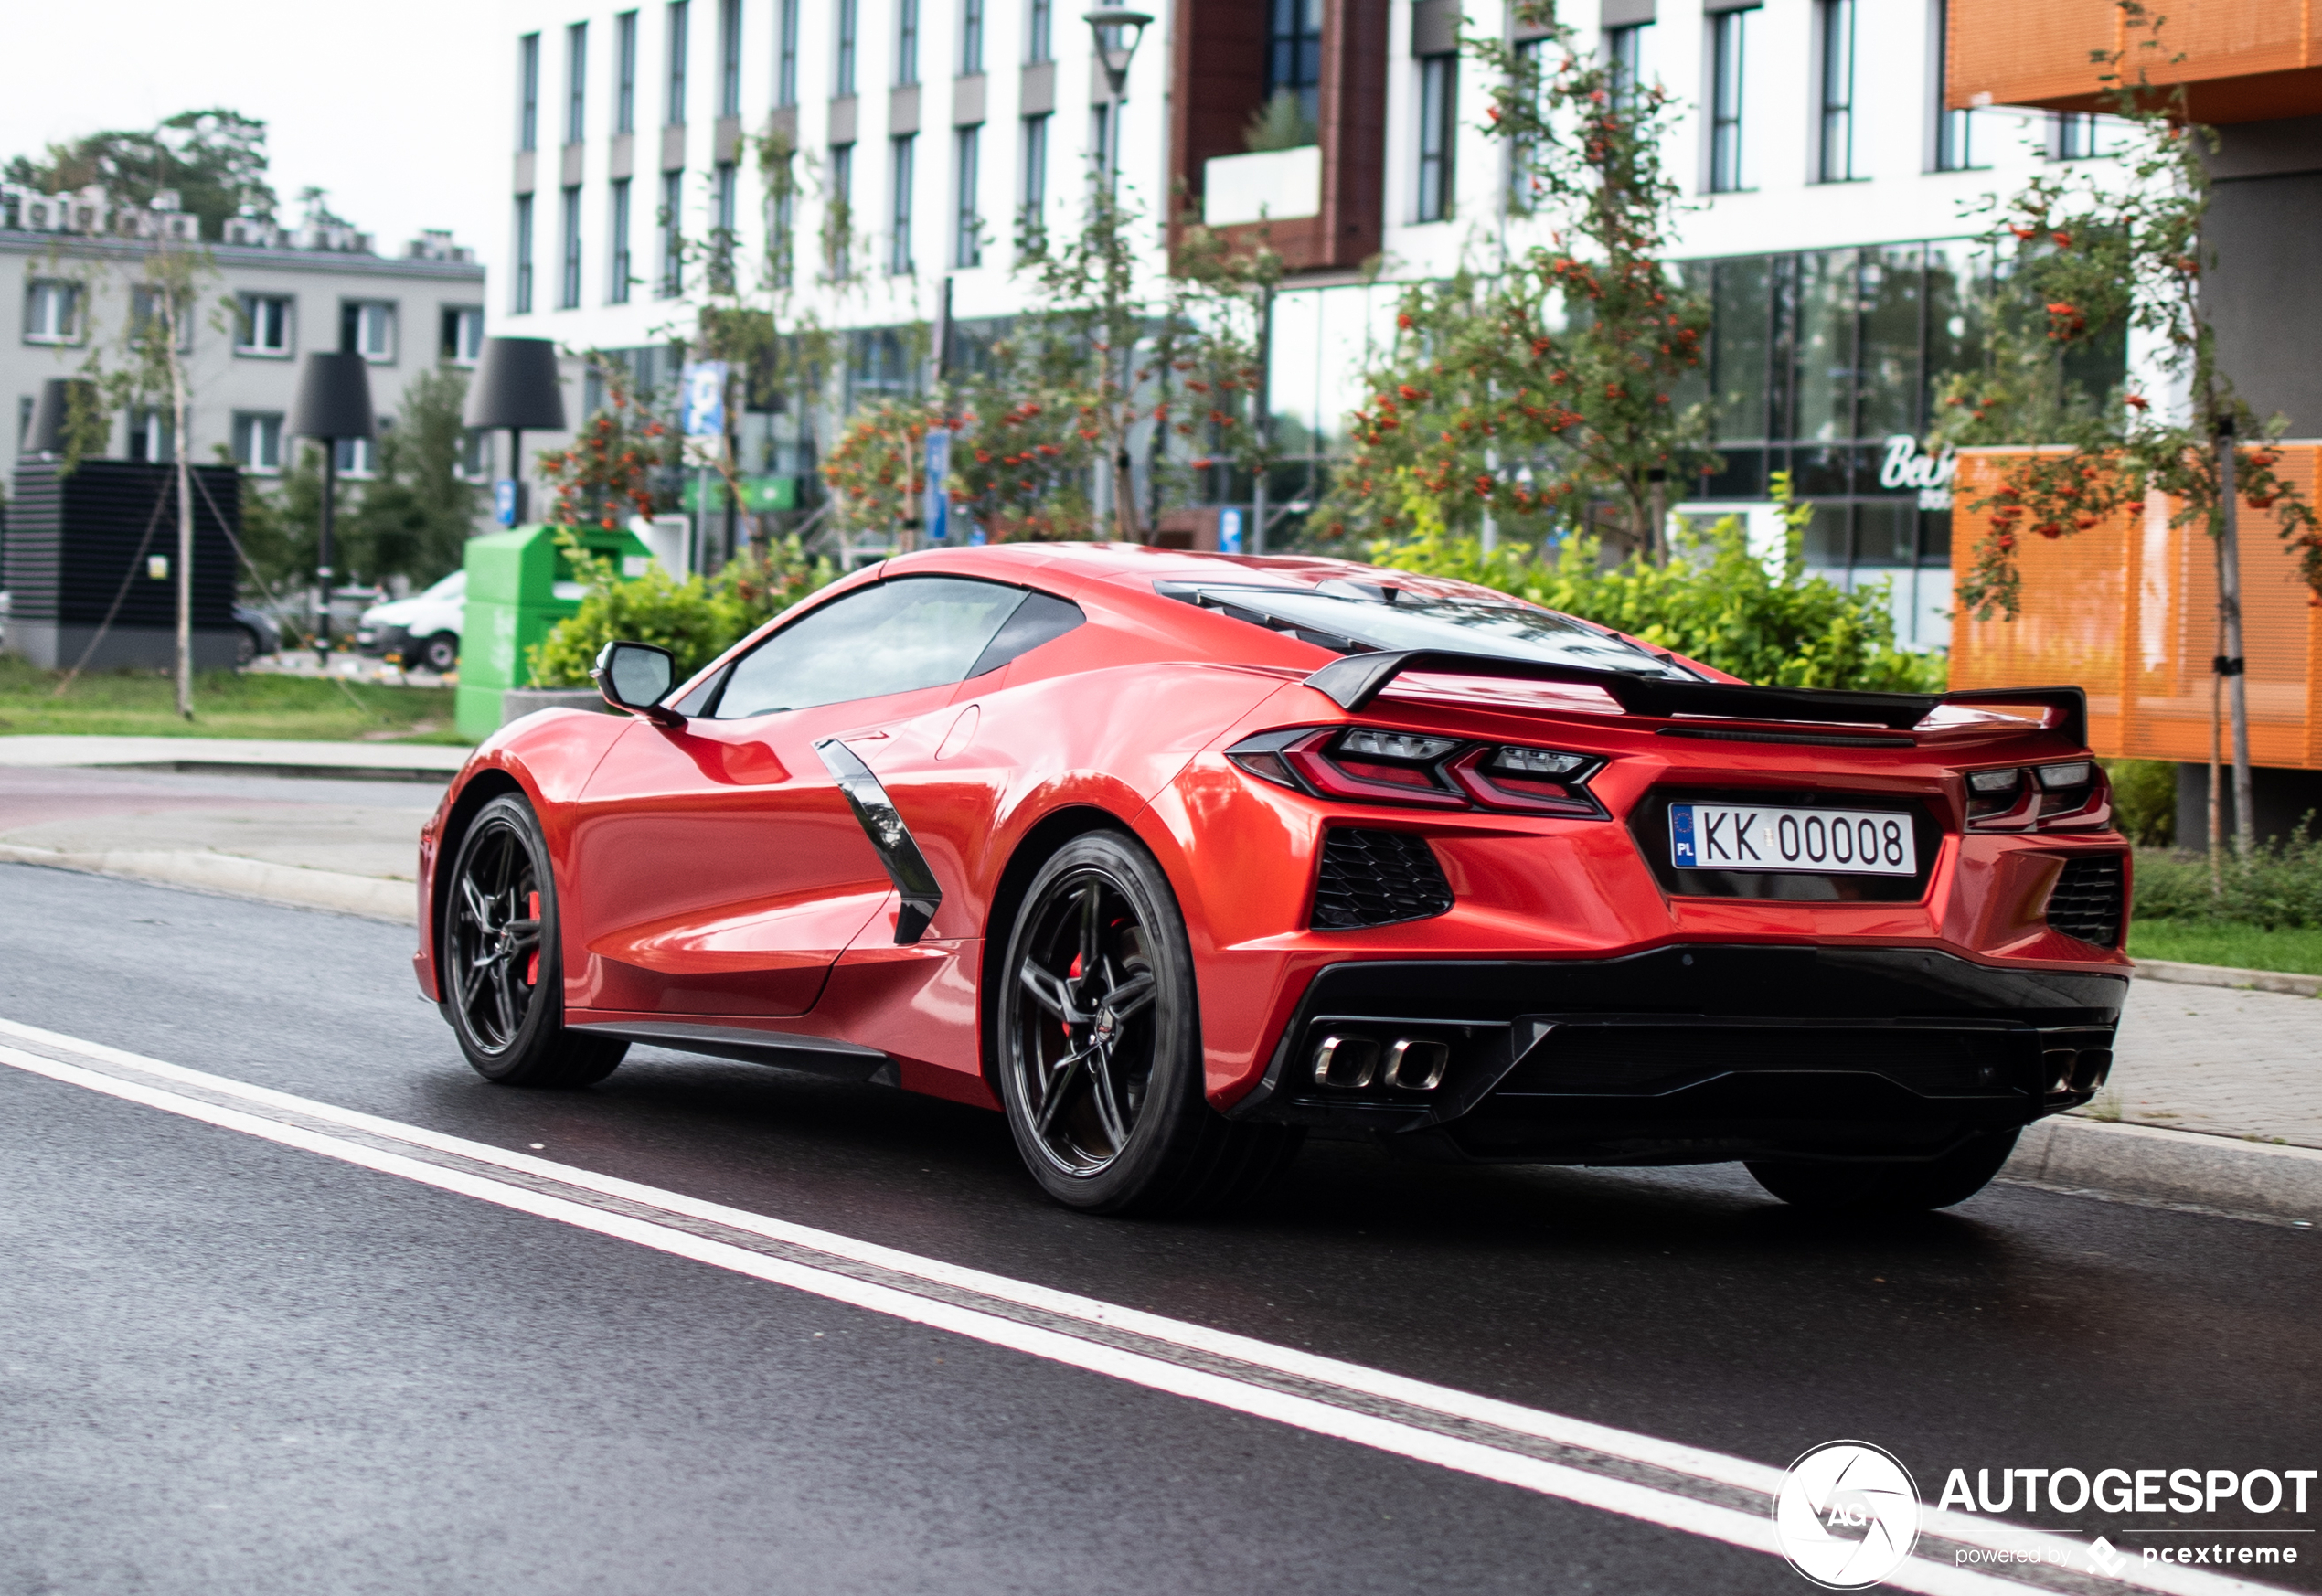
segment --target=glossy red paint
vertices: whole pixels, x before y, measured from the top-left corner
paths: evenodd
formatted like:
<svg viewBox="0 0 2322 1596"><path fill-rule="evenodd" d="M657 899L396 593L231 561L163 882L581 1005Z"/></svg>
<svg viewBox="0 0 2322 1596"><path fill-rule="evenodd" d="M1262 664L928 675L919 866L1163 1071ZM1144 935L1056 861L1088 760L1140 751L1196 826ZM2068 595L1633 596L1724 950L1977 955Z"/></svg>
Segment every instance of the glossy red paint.
<svg viewBox="0 0 2322 1596"><path fill-rule="evenodd" d="M916 554L862 571L779 619L778 627L871 584L907 575L966 575L1040 591L1080 605L1087 622L981 678L737 721L694 718L674 730L612 715L550 711L512 725L478 749L421 835L420 984L437 997L432 955L443 909L438 878L468 814L496 791L522 790L542 819L560 899L567 1016L574 1024L655 1017L847 1041L886 1054L904 1088L995 1107L985 1039L991 950L1008 936L1007 893L1064 827L1109 825L1143 841L1176 888L1191 937L1211 1102L1230 1107L1259 1081L1316 971L1358 961L1598 960L1690 943L1934 949L1986 967L2122 974L2126 959L2049 929L2040 910L2067 858L2127 853L2101 803L2068 831L1967 831L1964 770L2072 758L2085 750L2024 718L1965 712L1888 747L1689 739L1663 721L1624 715L1596 687L1411 676L1355 715L1303 680L1338 655L1320 645L1156 592L1156 582L1388 583L1423 598L1505 600L1460 585L1320 559L1233 558L1106 545L1014 545ZM1675 789L1908 800L1942 832L1923 891L1908 901L1813 901L1673 895L1629 822L1650 794ZM1519 794L1496 808L1357 801L1290 790L1238 769L1223 750L1256 733L1352 725L1588 754L1605 761L1588 785L1604 817L1527 812ZM1406 832L1427 839L1454 894L1449 911L1360 931L1315 930L1311 918L1322 834L1334 825ZM840 739L882 783L943 888L942 905L921 940L895 945L900 899L814 744ZM670 698L708 683L753 637Z"/></svg>

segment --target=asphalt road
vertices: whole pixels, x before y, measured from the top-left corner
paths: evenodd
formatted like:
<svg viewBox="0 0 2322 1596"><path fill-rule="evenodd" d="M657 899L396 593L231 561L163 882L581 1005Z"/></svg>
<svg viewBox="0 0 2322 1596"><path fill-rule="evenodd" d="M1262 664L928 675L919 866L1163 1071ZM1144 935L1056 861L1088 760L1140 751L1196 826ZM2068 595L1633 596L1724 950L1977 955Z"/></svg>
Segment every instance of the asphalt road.
<svg viewBox="0 0 2322 1596"><path fill-rule="evenodd" d="M1807 1591L1771 1558L994 1346L5 1068L0 1071L0 1592L1119 1591ZM998 1117L881 1090L641 1049L602 1086L569 1095L497 1090L475 1079L410 978L405 929L24 867L0 867L0 1018L982 1270L1774 1466L1840 1436L1875 1442L1901 1456L1931 1500L1952 1468L2292 1469L2322 1466L2322 1289L2311 1231L1998 1186L1942 1217L1849 1226L1787 1211L1727 1170L1623 1174L1408 1165L1359 1144L1315 1144L1259 1209L1230 1223L1090 1220L1048 1206L1020 1169ZM2008 1515L2018 1521L2144 1546L2251 1538L2302 1552L2273 1582L2322 1591L2322 1489L2301 1515Z"/></svg>

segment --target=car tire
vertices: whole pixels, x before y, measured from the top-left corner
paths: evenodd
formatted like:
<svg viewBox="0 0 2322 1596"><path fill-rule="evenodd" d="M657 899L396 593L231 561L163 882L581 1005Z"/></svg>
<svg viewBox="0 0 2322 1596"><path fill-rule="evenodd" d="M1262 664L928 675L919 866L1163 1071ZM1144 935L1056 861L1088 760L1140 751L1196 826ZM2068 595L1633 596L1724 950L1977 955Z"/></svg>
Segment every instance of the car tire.
<svg viewBox="0 0 2322 1596"><path fill-rule="evenodd" d="M237 625L233 644L233 665L238 669L247 667L265 651L262 640L252 627Z"/></svg>
<svg viewBox="0 0 2322 1596"><path fill-rule="evenodd" d="M610 1075L626 1055L626 1041L572 1033L562 1025L561 974L555 887L544 837L531 807L521 795L507 793L493 799L479 811L461 839L445 894L438 960L447 1015L468 1062L489 1081L508 1086L572 1088L592 1084Z"/></svg>
<svg viewBox="0 0 2322 1596"><path fill-rule="evenodd" d="M417 663L421 667L440 675L447 674L457 668L461 641L457 634L444 631L428 637L416 650Z"/></svg>
<svg viewBox="0 0 2322 1596"><path fill-rule="evenodd" d="M1790 1206L1827 1212L1911 1212L1949 1208L1976 1194L1995 1177L2014 1149L2019 1133L2014 1129L1976 1135L1934 1160L1910 1162L1812 1163L1780 1161L1749 1161L1744 1166L1763 1188Z"/></svg>
<svg viewBox="0 0 2322 1596"><path fill-rule="evenodd" d="M1189 1215L1221 1212L1246 1203L1288 1167L1302 1137L1295 1127L1233 1123L1213 1111L1205 1099L1201 1026L1185 923L1166 877L1147 852L1124 835L1097 831L1071 840L1043 863L1028 888L1009 931L995 1005L995 1053L1007 1121L1023 1160L1042 1189L1064 1206L1101 1214Z"/></svg>

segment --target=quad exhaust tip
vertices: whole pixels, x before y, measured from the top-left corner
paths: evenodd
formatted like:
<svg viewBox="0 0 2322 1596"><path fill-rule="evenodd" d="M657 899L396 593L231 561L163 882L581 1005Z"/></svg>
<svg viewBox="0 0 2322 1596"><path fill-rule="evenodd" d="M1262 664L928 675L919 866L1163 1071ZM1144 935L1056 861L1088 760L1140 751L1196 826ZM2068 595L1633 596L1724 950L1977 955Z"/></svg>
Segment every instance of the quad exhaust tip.
<svg viewBox="0 0 2322 1596"><path fill-rule="evenodd" d="M1384 1069L1380 1069L1382 1051L1379 1041L1367 1036L1326 1035L1315 1051L1313 1075L1315 1085L1341 1091L1369 1089L1375 1080L1389 1091L1432 1091L1441 1085L1449 1067L1449 1046L1442 1041L1400 1037L1384 1050Z"/></svg>

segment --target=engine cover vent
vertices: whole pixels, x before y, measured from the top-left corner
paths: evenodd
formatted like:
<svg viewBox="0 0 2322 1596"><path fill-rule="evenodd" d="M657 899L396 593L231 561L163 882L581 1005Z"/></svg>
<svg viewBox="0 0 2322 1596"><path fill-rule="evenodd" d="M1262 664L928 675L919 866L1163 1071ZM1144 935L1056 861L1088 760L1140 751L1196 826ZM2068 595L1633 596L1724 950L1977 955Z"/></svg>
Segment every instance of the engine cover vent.
<svg viewBox="0 0 2322 1596"><path fill-rule="evenodd" d="M1326 829L1312 916L1315 930L1341 930L1379 926L1427 918L1449 911L1454 896L1426 838L1411 833L1378 829L1334 827Z"/></svg>
<svg viewBox="0 0 2322 1596"><path fill-rule="evenodd" d="M2047 902L2043 916L2051 929L2095 947L2116 947L2122 929L2124 900L2123 858L2115 854L2074 857L2065 863Z"/></svg>

